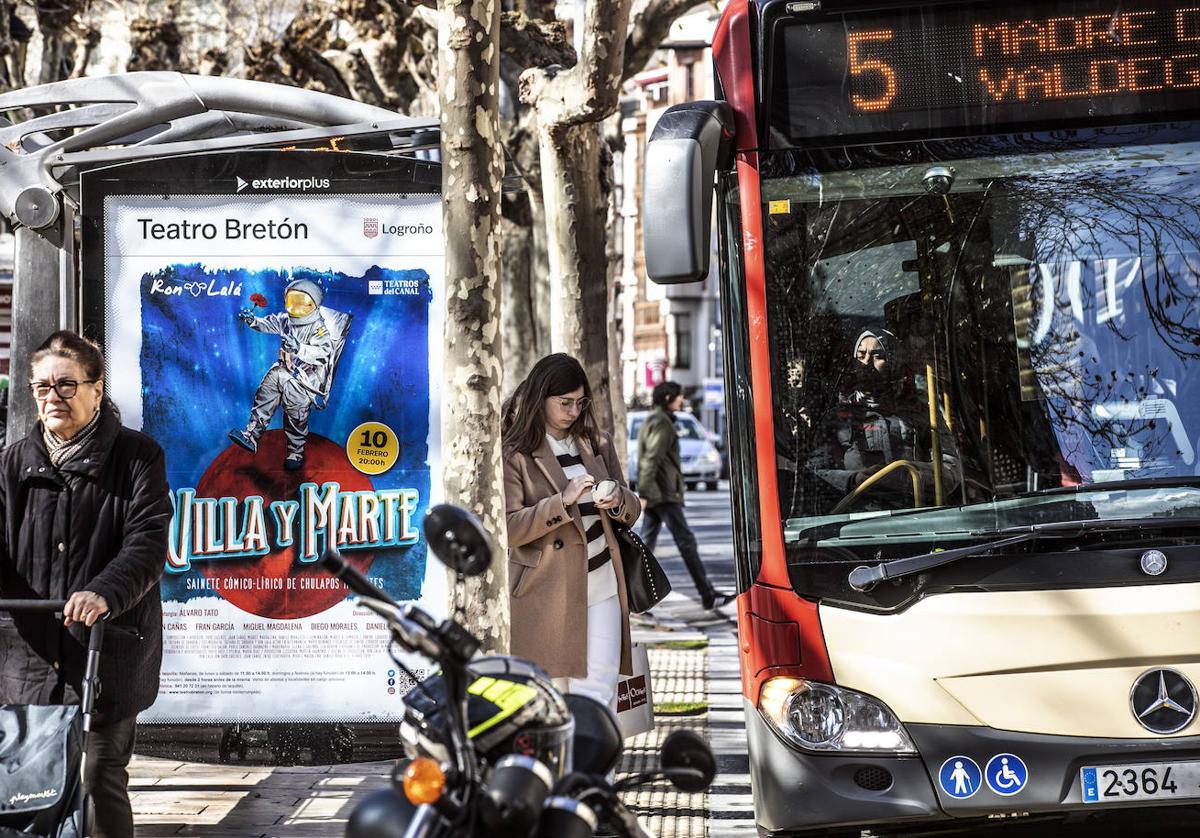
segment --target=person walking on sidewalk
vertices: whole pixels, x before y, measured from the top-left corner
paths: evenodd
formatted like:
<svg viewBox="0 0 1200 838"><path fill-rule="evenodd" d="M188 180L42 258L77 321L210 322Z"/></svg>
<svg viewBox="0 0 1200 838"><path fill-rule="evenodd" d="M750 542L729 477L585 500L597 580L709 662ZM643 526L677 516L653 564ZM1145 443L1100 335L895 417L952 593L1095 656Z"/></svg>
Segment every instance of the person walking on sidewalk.
<svg viewBox="0 0 1200 838"><path fill-rule="evenodd" d="M680 463L680 445L673 415L681 409L684 401L682 388L678 383L667 381L655 386L652 395L653 409L641 426L638 436L638 473L637 487L645 508L641 537L651 551L655 548L661 527L665 522L672 535L700 596L703 607L709 610L725 605L733 599L733 595L716 592L710 582L698 552L696 539L687 522L684 510L685 484Z"/></svg>
<svg viewBox="0 0 1200 838"><path fill-rule="evenodd" d="M584 370L576 358L560 353L541 358L504 406L502 428L506 515L508 532L512 654L534 661L549 673L563 691L584 694L612 707L619 674L632 674L629 610L619 550L609 520L631 525L641 513L640 500L627 486L610 435L597 429L591 408L591 391Z"/></svg>
<svg viewBox="0 0 1200 838"><path fill-rule="evenodd" d="M151 438L122 426L114 405L104 395L104 360L97 345L68 330L54 333L31 356L31 389L40 420L28 436L0 453L0 596L12 599L66 599L63 623L30 613L0 616L0 704L72 704L81 694L88 639L80 624L90 626L110 614L113 624L129 629L128 635L108 632L99 664L101 687L95 705L84 784L94 803L93 838L129 838L135 833L126 772L134 748L136 714L152 705L158 693L162 646L162 616L159 580L163 571L171 506L162 449Z"/></svg>

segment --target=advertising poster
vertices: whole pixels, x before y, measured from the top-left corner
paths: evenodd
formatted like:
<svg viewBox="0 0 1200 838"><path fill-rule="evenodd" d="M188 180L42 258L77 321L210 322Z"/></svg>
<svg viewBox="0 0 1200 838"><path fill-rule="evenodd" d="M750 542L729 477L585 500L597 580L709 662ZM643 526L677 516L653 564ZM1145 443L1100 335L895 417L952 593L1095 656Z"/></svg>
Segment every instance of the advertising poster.
<svg viewBox="0 0 1200 838"><path fill-rule="evenodd" d="M420 524L440 483L438 463L442 250L441 207L436 166L417 161L309 152L252 152L220 158L203 156L117 168L85 184L87 310L102 326L108 362L108 389L128 425L153 436L165 450L174 510L163 579L164 655L160 696L142 722L373 722L397 719L410 682L389 654L387 629L318 564L323 551L332 546L392 597L445 613L445 571L427 551ZM400 659L415 670L427 670L429 662L413 657Z"/></svg>

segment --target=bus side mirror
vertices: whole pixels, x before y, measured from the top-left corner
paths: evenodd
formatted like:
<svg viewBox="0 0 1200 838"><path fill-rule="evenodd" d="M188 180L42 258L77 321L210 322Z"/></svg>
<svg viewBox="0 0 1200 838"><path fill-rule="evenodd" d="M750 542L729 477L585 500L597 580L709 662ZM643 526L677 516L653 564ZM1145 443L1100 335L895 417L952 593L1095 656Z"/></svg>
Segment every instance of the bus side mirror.
<svg viewBox="0 0 1200 838"><path fill-rule="evenodd" d="M709 269L712 205L715 175L719 167L728 167L734 133L733 109L724 101L700 101L673 106L665 111L656 124L646 148L644 168L644 199L642 211L644 257L648 277L660 284L686 283L705 279Z"/></svg>

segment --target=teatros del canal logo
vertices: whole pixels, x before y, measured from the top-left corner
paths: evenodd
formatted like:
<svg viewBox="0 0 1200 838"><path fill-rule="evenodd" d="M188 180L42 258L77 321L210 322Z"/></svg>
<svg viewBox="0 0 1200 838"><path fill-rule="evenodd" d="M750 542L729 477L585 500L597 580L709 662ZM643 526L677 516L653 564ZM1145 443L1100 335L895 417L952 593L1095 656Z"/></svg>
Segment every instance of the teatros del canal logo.
<svg viewBox="0 0 1200 838"><path fill-rule="evenodd" d="M377 237L379 232L379 223L377 218L363 218L363 233L365 237L369 239Z"/></svg>
<svg viewBox="0 0 1200 838"><path fill-rule="evenodd" d="M1197 706L1197 693L1193 684L1183 675L1174 669L1161 668L1148 670L1136 679L1130 692L1130 703L1133 714L1140 725L1151 732L1164 735L1175 733L1189 725L1196 716Z"/></svg>

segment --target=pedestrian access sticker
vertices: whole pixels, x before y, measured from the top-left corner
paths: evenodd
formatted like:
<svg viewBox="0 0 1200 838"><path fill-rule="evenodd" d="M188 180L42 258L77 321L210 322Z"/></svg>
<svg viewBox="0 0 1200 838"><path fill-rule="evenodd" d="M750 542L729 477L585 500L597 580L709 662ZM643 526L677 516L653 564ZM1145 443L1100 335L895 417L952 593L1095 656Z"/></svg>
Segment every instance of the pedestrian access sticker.
<svg viewBox="0 0 1200 838"><path fill-rule="evenodd" d="M1020 792L1027 785L1028 771L1026 766L1020 758L1012 754L1005 753L993 756L988 762L984 773L989 788L997 794L1004 796L1011 796Z"/></svg>
<svg viewBox="0 0 1200 838"><path fill-rule="evenodd" d="M966 799L974 795L979 789L983 782L982 773L977 763L965 756L953 756L943 763L939 772L939 780L942 790L948 795L956 799Z"/></svg>

